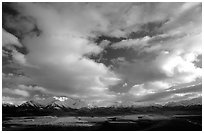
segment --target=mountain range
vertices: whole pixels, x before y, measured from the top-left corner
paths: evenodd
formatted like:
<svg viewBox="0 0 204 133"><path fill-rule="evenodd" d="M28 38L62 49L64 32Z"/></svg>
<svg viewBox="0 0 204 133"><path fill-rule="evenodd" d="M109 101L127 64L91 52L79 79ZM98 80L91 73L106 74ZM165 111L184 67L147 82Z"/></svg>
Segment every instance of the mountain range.
<svg viewBox="0 0 204 133"><path fill-rule="evenodd" d="M85 107L87 107L87 104L83 101L81 100L68 97L59 97L55 96L53 97L46 98L40 99L36 99L28 101L18 106L22 107L27 108L25 107L30 108L39 108L43 109L41 108L52 109L58 109L56 110L66 108L79 109Z"/></svg>
<svg viewBox="0 0 204 133"><path fill-rule="evenodd" d="M170 102L164 105L156 104L155 104L140 106L135 105L125 106L118 104L110 106L104 107L93 106L89 104L82 100L66 97L58 97L54 96L54 97L45 98L41 99L34 99L26 102L20 105L15 105L7 103L3 103L2 111L2 115L5 116L12 116L10 117L19 116L45 116L49 115L60 116L100 116L117 115L132 114L153 113L157 113L161 114L170 112L174 111L175 112L186 112L190 114L193 112L201 114L202 112L202 97L190 99L191 100L186 100L175 102Z"/></svg>
<svg viewBox="0 0 204 133"><path fill-rule="evenodd" d="M7 103L3 103L3 106L6 107L10 107L12 106L24 108L34 108L45 109L43 108L50 109L56 109L56 110L68 108L74 109L87 108L95 108L98 106L93 106L89 104L88 105L85 101L78 99L71 98L69 97L64 97L66 96L60 97L54 96L52 97L40 99L37 99L31 100L21 104L22 105L14 105ZM202 97L197 97L199 98L195 98L188 100L184 100L176 102L169 102L164 105L157 104L145 105L145 107L148 106L158 106L156 107L164 106L168 107L183 106L189 106L198 105L202 105ZM116 107L114 108L121 107L129 107L127 106L123 106L119 104L116 103L116 105L112 105L111 107ZM136 107L138 106L133 106ZM141 105L140 107L142 107Z"/></svg>

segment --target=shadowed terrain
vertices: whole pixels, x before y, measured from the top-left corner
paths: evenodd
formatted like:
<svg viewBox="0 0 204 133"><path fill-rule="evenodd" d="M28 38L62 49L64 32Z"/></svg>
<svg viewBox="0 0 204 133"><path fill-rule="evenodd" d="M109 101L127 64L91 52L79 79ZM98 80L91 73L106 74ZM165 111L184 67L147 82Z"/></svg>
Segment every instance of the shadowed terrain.
<svg viewBox="0 0 204 133"><path fill-rule="evenodd" d="M73 109L69 108L58 110L50 109L41 109L35 108L26 109L22 107L10 106L3 106L3 122L2 126L4 131L16 131L14 130L23 131L39 131L68 130L77 131L81 130L85 130L92 131L90 130L99 131L125 131L123 130L132 131L141 130L146 131L150 130L157 131L198 131L202 130L202 105L193 105L191 106L179 106L173 107L169 106L165 106L131 107L107 107L87 108Z"/></svg>

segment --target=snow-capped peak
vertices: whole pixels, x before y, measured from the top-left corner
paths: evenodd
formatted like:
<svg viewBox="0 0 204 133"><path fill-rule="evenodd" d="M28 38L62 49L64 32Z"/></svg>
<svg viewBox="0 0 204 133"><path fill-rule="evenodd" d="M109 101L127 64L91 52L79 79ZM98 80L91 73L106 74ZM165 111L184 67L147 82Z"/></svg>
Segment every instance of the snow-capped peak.
<svg viewBox="0 0 204 133"><path fill-rule="evenodd" d="M66 97L60 97L54 96L53 98L60 101L65 101L69 99Z"/></svg>

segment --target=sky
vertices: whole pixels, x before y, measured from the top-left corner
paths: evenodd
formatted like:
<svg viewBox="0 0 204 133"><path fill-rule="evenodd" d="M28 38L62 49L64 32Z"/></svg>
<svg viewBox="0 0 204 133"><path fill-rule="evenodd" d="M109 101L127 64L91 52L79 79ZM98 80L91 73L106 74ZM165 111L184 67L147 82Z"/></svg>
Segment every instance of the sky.
<svg viewBox="0 0 204 133"><path fill-rule="evenodd" d="M168 102L192 99L193 98L202 97L202 3L168 3L163 3L2 3L2 10L2 100L7 103L20 104L28 100L45 98L52 96L64 96L71 97L83 100L93 105L102 106L109 106L117 104L126 106L131 105L139 105L164 104Z"/></svg>

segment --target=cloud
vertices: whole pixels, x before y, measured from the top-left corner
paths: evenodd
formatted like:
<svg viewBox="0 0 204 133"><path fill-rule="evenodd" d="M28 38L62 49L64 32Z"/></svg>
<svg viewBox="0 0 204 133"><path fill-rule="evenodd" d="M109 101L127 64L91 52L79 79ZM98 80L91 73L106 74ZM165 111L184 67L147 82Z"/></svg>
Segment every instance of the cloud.
<svg viewBox="0 0 204 133"><path fill-rule="evenodd" d="M12 51L13 60L15 63L23 66L28 66L32 67L33 66L29 64L26 59L24 54L21 53L15 50Z"/></svg>
<svg viewBox="0 0 204 133"><path fill-rule="evenodd" d="M110 41L106 40L104 40L98 45L103 48L107 47L110 43Z"/></svg>
<svg viewBox="0 0 204 133"><path fill-rule="evenodd" d="M141 84L145 83L158 81L163 82L169 84L169 87L181 84L188 83L195 81L197 78L201 78L202 77L201 73L202 69L198 67L196 67L192 61L192 60L197 59L193 56L190 60L189 56L186 60L186 54L182 55L182 54L173 53L169 53L167 54L162 52L154 59L147 59L147 61L143 60L137 59L132 63L126 61L122 62L118 62L119 64L119 68L116 68L115 71L121 74L123 78L127 80L136 84Z"/></svg>
<svg viewBox="0 0 204 133"><path fill-rule="evenodd" d="M8 94L17 95L25 97L29 97L30 95L27 91L18 89L17 89L3 88L2 92Z"/></svg>
<svg viewBox="0 0 204 133"><path fill-rule="evenodd" d="M47 90L45 88L37 86L33 86L29 85L31 86L27 86L25 85L22 84L18 85L18 88L22 90L35 91L46 92Z"/></svg>
<svg viewBox="0 0 204 133"><path fill-rule="evenodd" d="M188 100L194 98L200 97L202 94L201 95L202 88L202 84L193 85L189 86L179 87L174 87L166 89L165 88L167 87L162 87L163 85L158 85L163 83L149 83L152 84L156 84L152 87L161 87L160 90L159 92L156 88L152 89L151 87L149 88L145 85L144 84L136 85L131 88L130 92L126 93L122 93L118 94L115 98L110 101L109 100L109 104L113 104L111 105L118 104L124 106L129 106L133 105L140 106L144 106L151 105L156 103L159 104L163 104L174 101L175 102L183 100Z"/></svg>
<svg viewBox="0 0 204 133"><path fill-rule="evenodd" d="M2 96L2 103L7 103L17 105L19 105L27 101L25 100L27 99L21 98L23 97L18 98L6 96Z"/></svg>
<svg viewBox="0 0 204 133"><path fill-rule="evenodd" d="M156 81L152 82L147 82L143 84L138 84L133 86L129 91L130 94L141 96L139 95L145 95L158 92L162 91L169 88L170 87L172 87L166 82L159 81Z"/></svg>
<svg viewBox="0 0 204 133"><path fill-rule="evenodd" d="M19 41L18 38L10 33L9 33L3 29L2 30L2 46L11 45L15 45L19 47L23 47L22 46Z"/></svg>
<svg viewBox="0 0 204 133"><path fill-rule="evenodd" d="M102 50L102 48L98 46L88 38L93 36L92 31L97 30L101 30L106 24L105 20L103 21L102 16L96 12L95 13L90 9L88 7L81 11L81 4L77 5L73 4L70 8L66 8L62 5L56 5L33 4L23 3L19 9L23 15L33 17L37 22L37 26L43 33L39 36L25 35L22 40L23 45L28 49L29 53L26 56L16 51L13 54L14 60L23 66L23 70L27 76L32 77L33 80L41 86L48 88L52 92L69 95L88 96L95 95L102 92L105 96L108 92L109 93L107 88L111 85L114 85L118 82L119 78L118 76L102 63L97 63L90 59L85 57L85 55L99 54Z"/></svg>
<svg viewBox="0 0 204 133"><path fill-rule="evenodd" d="M139 47L145 47L146 44L150 38L150 37L147 36L141 39L133 39L123 40L117 43L114 43L111 47L115 49L122 48L134 48L136 50L142 49Z"/></svg>
<svg viewBox="0 0 204 133"><path fill-rule="evenodd" d="M143 101L141 102L148 101L157 101L161 102L176 101L176 100L179 96L180 98L182 97L187 98L183 96L186 96L181 94L189 94L192 96L188 98L195 97L199 97L201 93L202 89L202 85L201 84L193 86L192 86L174 89L173 89L166 91L162 91L157 93L149 94L138 99L138 101Z"/></svg>
<svg viewBox="0 0 204 133"><path fill-rule="evenodd" d="M21 84L28 85L32 84L36 84L32 79L26 76L22 75L17 75L12 73L6 74L2 73L2 87L5 88L14 88Z"/></svg>
<svg viewBox="0 0 204 133"><path fill-rule="evenodd" d="M148 88L144 88L144 84L139 84L141 85L135 85L129 90L129 94L130 93L136 96L140 96L147 95L155 92L151 90L148 90Z"/></svg>
<svg viewBox="0 0 204 133"><path fill-rule="evenodd" d="M17 75L12 73L6 74L3 73L2 76L2 86L3 90L2 91L4 96L8 96L12 95L14 97L19 97L32 98L34 94L51 94L47 89L36 85L36 82L35 82L31 79L28 77L21 75Z"/></svg>
<svg viewBox="0 0 204 133"><path fill-rule="evenodd" d="M165 20L165 18L169 18L171 20L160 26L157 30L161 31L161 34L152 36L147 36L142 38L130 39L125 40L113 44L111 48L118 49L134 49L137 54L142 55L147 55L133 58L131 62L126 61L118 62L118 68L114 68L116 72L122 75L123 79L126 79L137 84L141 84L139 87L140 88L142 84L147 84L150 82L160 81L169 84L169 86L173 86L181 84L189 83L194 81L198 78L202 77L201 73L202 69L198 67L194 64L198 56L202 54L201 27L201 18L200 20L201 12L201 8L199 3L189 3L183 4L174 7L179 9L179 13L174 12L170 13L171 9L169 8L161 13L165 13L163 17L159 18L160 21ZM160 9L160 4L158 4L154 9ZM187 17L184 22L181 18L184 17ZM150 7L155 5L149 5ZM148 13L147 16L150 14L152 13ZM191 12L191 15L188 14Z"/></svg>
<svg viewBox="0 0 204 133"><path fill-rule="evenodd" d="M178 10L175 10L175 13L168 23L162 27L162 30L171 32L173 31L174 33L176 29L177 31L175 32L180 32L180 31L184 32L184 31L188 33L191 32L199 32L201 31L201 23L202 17L201 13L202 7L201 3L187 2L189 3L184 3L180 6Z"/></svg>
<svg viewBox="0 0 204 133"><path fill-rule="evenodd" d="M202 55L201 40L201 3L87 3L17 3L15 6L19 13L17 16L6 16L6 28L14 29L16 36L19 31L22 45L29 51L26 55L16 50L12 50L12 56L14 63L20 65L26 77L32 78L32 83L22 83L14 80L10 81L6 80L6 88L12 88L17 87L16 94L20 91L28 91L35 90L47 92L57 95L64 95L85 98L89 101L96 101L97 104L103 105L110 104L116 100L120 101L134 103L135 100L142 101L151 101L145 96L151 96L153 101L155 96L168 99L173 92L162 92L171 87L190 83L202 77L201 73L202 69L193 64L198 61L197 56ZM103 40L98 44L94 41L102 36L112 37L119 40L117 43L111 40ZM110 88L119 84L128 90L124 93L111 90ZM15 37L5 32L3 38L15 38L13 40L18 41ZM101 56L97 62L90 58L92 56ZM105 53L111 51L114 58L108 57ZM110 64L103 63L102 60L110 61ZM36 83L37 87L31 86ZM25 97L26 92L22 92ZM13 86L10 82L14 82ZM116 51L120 51L115 54Z"/></svg>

